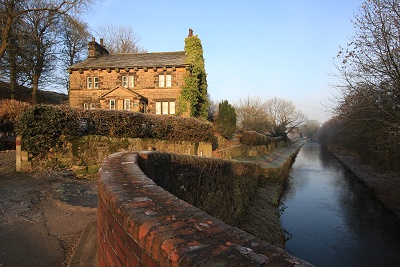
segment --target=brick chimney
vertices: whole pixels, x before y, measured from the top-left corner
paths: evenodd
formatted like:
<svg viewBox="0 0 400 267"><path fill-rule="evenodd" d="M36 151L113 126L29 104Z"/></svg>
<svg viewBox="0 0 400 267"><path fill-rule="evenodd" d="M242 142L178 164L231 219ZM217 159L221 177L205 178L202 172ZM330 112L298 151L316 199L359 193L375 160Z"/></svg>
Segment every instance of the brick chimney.
<svg viewBox="0 0 400 267"><path fill-rule="evenodd" d="M108 50L103 46L103 38L100 38L100 44L99 44L96 42L94 37L92 37L92 41L88 43L88 58L95 58L102 55L109 54Z"/></svg>

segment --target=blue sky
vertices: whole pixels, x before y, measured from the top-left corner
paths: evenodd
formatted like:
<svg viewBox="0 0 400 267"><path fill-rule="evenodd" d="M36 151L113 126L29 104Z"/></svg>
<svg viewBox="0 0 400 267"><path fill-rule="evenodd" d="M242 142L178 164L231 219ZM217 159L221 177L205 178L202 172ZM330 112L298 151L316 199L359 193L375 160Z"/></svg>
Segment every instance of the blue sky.
<svg viewBox="0 0 400 267"><path fill-rule="evenodd" d="M337 91L330 85L336 81L329 74L333 69L333 59L341 46L345 46L354 31L352 20L362 4L362 0L252 0L243 1L231 0L188 1L178 0L169 1L153 0L148 1L105 0L97 2L90 13L82 17L94 30L100 25L111 23L120 26L131 26L140 38L139 46L150 52L179 51L184 50L184 41L190 27L201 40L203 46L209 93L214 101L227 100L233 104L248 96L265 100L269 98L276 97L291 101L310 118L323 122L332 116L325 110L334 104L331 100ZM95 36L97 40L102 36Z"/></svg>

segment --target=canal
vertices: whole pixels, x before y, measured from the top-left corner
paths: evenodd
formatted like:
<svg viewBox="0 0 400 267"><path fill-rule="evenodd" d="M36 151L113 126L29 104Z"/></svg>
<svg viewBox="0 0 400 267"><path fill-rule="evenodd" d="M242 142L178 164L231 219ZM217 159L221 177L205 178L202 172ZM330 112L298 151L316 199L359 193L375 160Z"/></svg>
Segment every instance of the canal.
<svg viewBox="0 0 400 267"><path fill-rule="evenodd" d="M291 169L289 184L283 195L281 202L281 221L287 237L286 248L288 252L317 266L349 266L353 267L362 266L400 266L400 221L377 202L364 186L335 158L317 143L307 142L301 149Z"/></svg>

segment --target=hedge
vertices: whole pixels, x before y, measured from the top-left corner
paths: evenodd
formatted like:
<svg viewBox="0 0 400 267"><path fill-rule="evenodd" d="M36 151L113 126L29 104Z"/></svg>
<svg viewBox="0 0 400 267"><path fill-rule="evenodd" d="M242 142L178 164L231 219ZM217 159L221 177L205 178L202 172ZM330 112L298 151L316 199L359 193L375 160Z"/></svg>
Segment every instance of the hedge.
<svg viewBox="0 0 400 267"><path fill-rule="evenodd" d="M252 145L267 145L271 144L272 140L272 138L262 134L260 134L255 131L247 131L243 133L240 140L243 144L251 146Z"/></svg>
<svg viewBox="0 0 400 267"><path fill-rule="evenodd" d="M166 140L174 140L204 142L212 142L214 138L211 124L192 118L184 118L173 116L156 115L137 113L126 111L92 110L78 110L64 106L44 105L36 105L29 108L21 117L16 128L17 134L22 135L22 143L23 149L34 154L44 154L52 148L56 148L63 145L65 141L72 140L78 136L87 135L104 135L112 137L147 138L154 138Z"/></svg>

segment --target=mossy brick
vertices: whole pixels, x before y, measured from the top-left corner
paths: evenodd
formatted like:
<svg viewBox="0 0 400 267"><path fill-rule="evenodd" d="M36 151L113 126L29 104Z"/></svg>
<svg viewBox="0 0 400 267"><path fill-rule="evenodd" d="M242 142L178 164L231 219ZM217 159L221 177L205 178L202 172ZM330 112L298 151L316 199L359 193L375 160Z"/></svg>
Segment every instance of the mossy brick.
<svg viewBox="0 0 400 267"><path fill-rule="evenodd" d="M99 168L99 166L97 165L91 165L87 166L87 174L96 174L98 172Z"/></svg>
<svg viewBox="0 0 400 267"><path fill-rule="evenodd" d="M60 167L66 167L72 165L72 159L70 158L61 158L60 157L59 162Z"/></svg>
<svg viewBox="0 0 400 267"><path fill-rule="evenodd" d="M84 175L88 174L88 171L86 166L85 168L79 169L74 171L75 174L78 175Z"/></svg>

